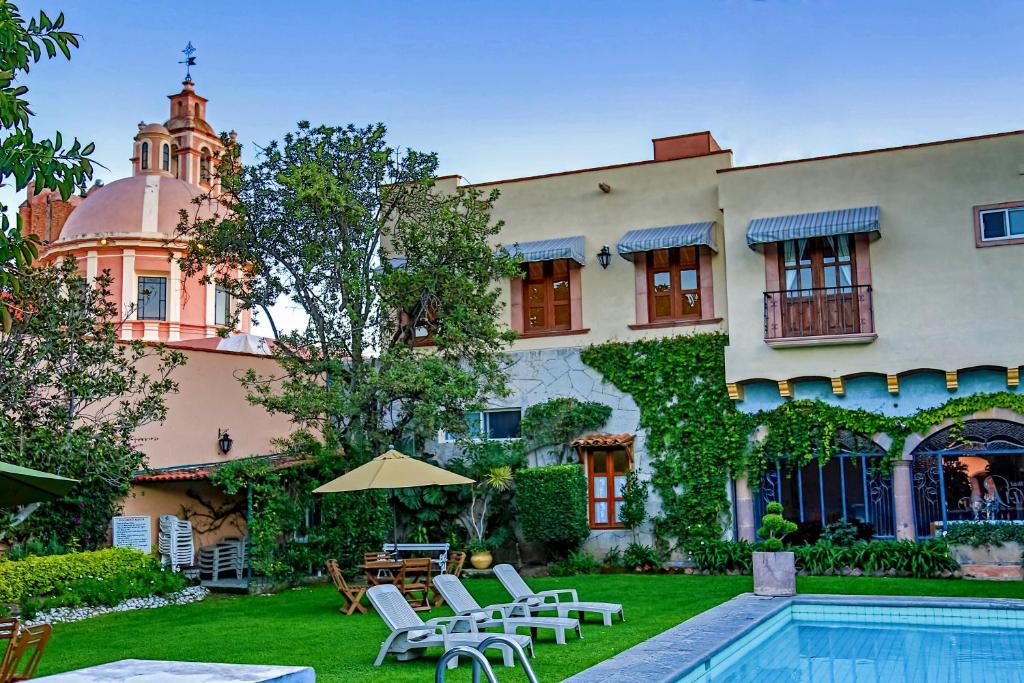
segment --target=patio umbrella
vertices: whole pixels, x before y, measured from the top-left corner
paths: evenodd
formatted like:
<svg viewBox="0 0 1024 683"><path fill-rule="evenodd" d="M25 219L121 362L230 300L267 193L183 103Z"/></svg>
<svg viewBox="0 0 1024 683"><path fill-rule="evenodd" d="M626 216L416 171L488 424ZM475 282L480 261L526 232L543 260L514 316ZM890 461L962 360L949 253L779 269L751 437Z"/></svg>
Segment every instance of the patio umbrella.
<svg viewBox="0 0 1024 683"><path fill-rule="evenodd" d="M18 466L0 461L0 507L17 506L59 498L67 493L78 480L63 477L45 472Z"/></svg>
<svg viewBox="0 0 1024 683"><path fill-rule="evenodd" d="M343 475L315 489L313 493L331 493L360 491L374 489L392 489L440 485L451 485L474 484L474 480L410 457L392 448L383 454ZM397 514L393 500L393 540L397 545Z"/></svg>

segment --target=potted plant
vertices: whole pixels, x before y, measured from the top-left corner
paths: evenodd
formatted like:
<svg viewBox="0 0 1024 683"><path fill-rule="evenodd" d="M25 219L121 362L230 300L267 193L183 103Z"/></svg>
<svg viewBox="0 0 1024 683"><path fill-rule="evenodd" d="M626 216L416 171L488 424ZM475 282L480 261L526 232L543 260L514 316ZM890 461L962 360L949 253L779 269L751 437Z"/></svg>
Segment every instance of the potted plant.
<svg viewBox="0 0 1024 683"><path fill-rule="evenodd" d="M493 558L490 541L474 539L467 544L467 549L470 555L470 562L474 568L480 570L487 569L493 564Z"/></svg>
<svg viewBox="0 0 1024 683"><path fill-rule="evenodd" d="M471 486L469 503L460 515L459 520L466 529L468 537L467 549L470 554L470 561L474 568L487 569L493 561L491 551L495 546L494 539L488 536L488 526L492 510L490 505L504 493L512 488L513 476L512 467L507 465L500 465L487 468L476 474L476 483Z"/></svg>
<svg viewBox="0 0 1024 683"><path fill-rule="evenodd" d="M797 525L783 517L783 505L773 501L767 505L758 534L763 540L764 551L754 551L753 558L754 594L764 596L793 596L796 592L795 553L783 551L783 538L797 529Z"/></svg>

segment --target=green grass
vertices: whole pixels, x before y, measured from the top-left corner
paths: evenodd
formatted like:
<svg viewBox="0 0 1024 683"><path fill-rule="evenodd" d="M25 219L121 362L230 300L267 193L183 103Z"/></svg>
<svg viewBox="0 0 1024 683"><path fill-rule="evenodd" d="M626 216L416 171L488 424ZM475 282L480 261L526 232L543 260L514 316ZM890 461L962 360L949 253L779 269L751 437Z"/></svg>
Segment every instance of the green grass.
<svg viewBox="0 0 1024 683"><path fill-rule="evenodd" d="M380 669L371 665L388 630L374 613L345 617L337 611L341 599L330 587L322 586L292 590L270 596L211 597L202 603L103 616L72 624L58 625L40 667L40 676L126 658L158 659L313 666L319 682L399 681L421 682L431 680L438 650L431 650L425 658L400 664L390 657ZM550 683L576 673L751 588L750 576L625 575L589 576L537 579L530 582L535 588L578 587L582 599L623 602L627 621L606 628L596 621L587 621L582 642L567 634L568 645L558 646L543 631L533 663L540 680ZM852 577L800 577L798 588L802 593L825 593L1000 597L1024 598L1024 581L1011 583ZM481 603L500 602L508 597L495 580L472 580L467 585ZM469 681L469 666L449 673L448 681ZM519 672L498 671L503 681L525 681ZM443 616L451 613L442 607L427 616Z"/></svg>

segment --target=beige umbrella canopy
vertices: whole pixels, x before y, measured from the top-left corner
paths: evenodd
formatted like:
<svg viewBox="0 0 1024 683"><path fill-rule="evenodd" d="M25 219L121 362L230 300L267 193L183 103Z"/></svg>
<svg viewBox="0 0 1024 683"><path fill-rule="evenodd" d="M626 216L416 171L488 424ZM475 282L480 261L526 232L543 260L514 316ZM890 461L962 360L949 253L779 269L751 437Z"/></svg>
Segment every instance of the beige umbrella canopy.
<svg viewBox="0 0 1024 683"><path fill-rule="evenodd" d="M345 474L315 489L313 493L329 493L350 492L374 489L393 489L440 485L455 485L474 484L474 480L410 457L392 448L383 454ZM397 521L393 520L394 541L397 545ZM396 516L394 506L392 516Z"/></svg>
<svg viewBox="0 0 1024 683"><path fill-rule="evenodd" d="M367 463L315 489L313 493L330 493L358 491L372 489L392 489L439 485L474 484L474 480L410 457L391 449Z"/></svg>

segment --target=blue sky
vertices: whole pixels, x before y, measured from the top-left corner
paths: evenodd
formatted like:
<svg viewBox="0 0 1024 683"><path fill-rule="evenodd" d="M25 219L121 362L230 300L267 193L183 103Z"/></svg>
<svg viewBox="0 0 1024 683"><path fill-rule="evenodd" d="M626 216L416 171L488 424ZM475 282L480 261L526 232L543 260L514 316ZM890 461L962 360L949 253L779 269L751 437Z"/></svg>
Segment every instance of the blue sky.
<svg viewBox="0 0 1024 683"><path fill-rule="evenodd" d="M303 2L224 1L126 2L47 0L22 4L24 9L65 10L68 28L84 35L72 62L41 63L27 78L37 134L60 131L97 142L98 176L108 181L128 175L131 139L138 121L164 121L167 95L177 90L183 75L180 50L189 39L199 48L193 76L200 93L211 99L207 117L217 130L236 129L247 146L278 137L301 119L330 124L385 122L395 145L439 152L443 173L458 173L475 182L651 158L650 138L708 129L745 164L1024 128L1021 42L1024 2L704 0L685 2Z"/></svg>

